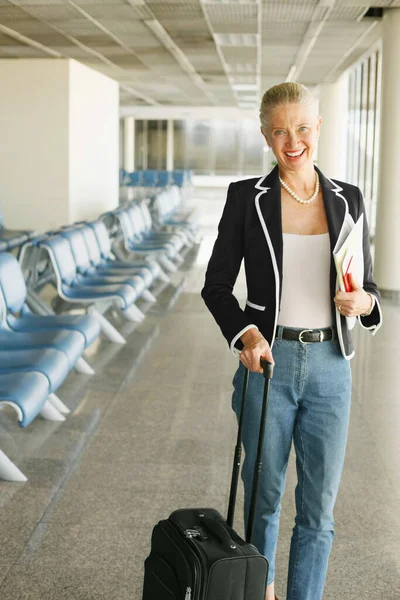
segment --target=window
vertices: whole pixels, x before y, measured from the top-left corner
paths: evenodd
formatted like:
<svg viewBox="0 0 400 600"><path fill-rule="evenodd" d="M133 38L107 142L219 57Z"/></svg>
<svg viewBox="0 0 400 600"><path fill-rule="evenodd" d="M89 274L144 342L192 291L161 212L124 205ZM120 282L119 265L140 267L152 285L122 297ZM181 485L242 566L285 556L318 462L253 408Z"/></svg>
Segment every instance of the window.
<svg viewBox="0 0 400 600"><path fill-rule="evenodd" d="M349 109L348 132L348 164L347 177L348 181L360 187L363 194L371 235L374 236L376 221L377 187L377 179L379 164L379 131L381 68L381 49L377 49L357 64L351 71L349 75Z"/></svg>

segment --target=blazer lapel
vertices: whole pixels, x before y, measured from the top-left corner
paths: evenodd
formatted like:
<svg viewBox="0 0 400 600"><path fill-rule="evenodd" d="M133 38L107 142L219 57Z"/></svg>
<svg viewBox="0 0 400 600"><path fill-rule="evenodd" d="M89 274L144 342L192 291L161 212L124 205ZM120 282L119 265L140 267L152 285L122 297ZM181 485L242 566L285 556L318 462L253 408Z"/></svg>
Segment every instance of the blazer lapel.
<svg viewBox="0 0 400 600"><path fill-rule="evenodd" d="M349 213L347 199L340 193L344 190L337 184L323 175L321 171L316 167L319 177L327 219L330 238L331 249L332 253L335 246L340 232L344 222Z"/></svg>
<svg viewBox="0 0 400 600"><path fill-rule="evenodd" d="M282 263L283 249L282 226L281 201L281 196L277 165L266 177L260 179L255 185L256 193L255 204L267 242L269 237L272 245L273 253L270 251L274 255L273 260L275 259L280 274L282 274Z"/></svg>

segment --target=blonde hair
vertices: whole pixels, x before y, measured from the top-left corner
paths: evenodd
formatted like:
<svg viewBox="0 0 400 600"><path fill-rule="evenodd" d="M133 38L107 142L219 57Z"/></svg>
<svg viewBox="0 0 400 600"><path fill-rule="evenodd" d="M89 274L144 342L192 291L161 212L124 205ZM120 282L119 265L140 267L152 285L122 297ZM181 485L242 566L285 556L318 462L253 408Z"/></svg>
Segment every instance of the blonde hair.
<svg viewBox="0 0 400 600"><path fill-rule="evenodd" d="M308 88L301 84L296 82L286 82L274 86L268 89L263 95L260 107L259 115L262 128L266 130L268 126L270 114L273 109L280 105L291 103L307 105L313 105L317 106L317 100L311 93Z"/></svg>

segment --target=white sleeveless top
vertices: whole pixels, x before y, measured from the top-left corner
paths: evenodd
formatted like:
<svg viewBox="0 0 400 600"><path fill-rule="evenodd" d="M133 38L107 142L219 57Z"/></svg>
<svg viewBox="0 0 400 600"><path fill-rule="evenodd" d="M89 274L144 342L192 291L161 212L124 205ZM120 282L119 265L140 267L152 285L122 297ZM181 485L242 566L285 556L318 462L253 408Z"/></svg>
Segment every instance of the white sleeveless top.
<svg viewBox="0 0 400 600"><path fill-rule="evenodd" d="M283 282L281 302L278 324L283 326L308 329L328 327L332 325L332 319L330 289L330 274L331 254L329 233L314 235L283 234Z"/></svg>

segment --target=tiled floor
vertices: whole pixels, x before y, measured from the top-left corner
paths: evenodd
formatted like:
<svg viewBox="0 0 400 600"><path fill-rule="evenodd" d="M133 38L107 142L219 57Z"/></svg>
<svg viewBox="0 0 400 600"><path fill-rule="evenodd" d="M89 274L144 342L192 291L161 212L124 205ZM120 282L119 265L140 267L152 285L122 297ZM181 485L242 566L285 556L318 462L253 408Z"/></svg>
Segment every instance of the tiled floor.
<svg viewBox="0 0 400 600"><path fill-rule="evenodd" d="M24 432L18 429L12 412L0 412L0 447L11 456L29 477L28 484L0 483L0 600L141 600L143 560L148 552L152 526L178 507L210 505L225 512L236 423L230 408L231 378L236 364L199 295L223 200L221 191L198 190L203 239L195 266L187 274L186 287L168 314L149 314L143 324L129 335L129 344L119 349L104 341L90 359L98 372L94 377L72 375L58 394L74 410L63 425L37 420ZM358 353L352 364L354 384L351 427L344 475L336 509L336 534L325 593L326 600L400 600L400 443L399 352L400 308L385 305L385 324L375 338L360 329L356 331ZM292 456L283 506L277 562L277 594L284 599L287 561L294 510L295 469ZM237 295L243 297L243 278L238 282ZM237 529L242 529L239 507Z"/></svg>

